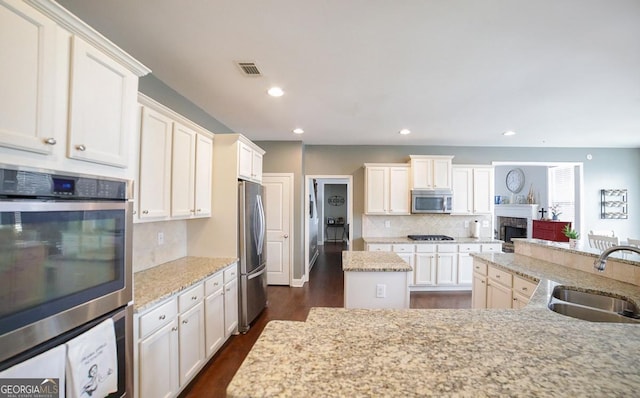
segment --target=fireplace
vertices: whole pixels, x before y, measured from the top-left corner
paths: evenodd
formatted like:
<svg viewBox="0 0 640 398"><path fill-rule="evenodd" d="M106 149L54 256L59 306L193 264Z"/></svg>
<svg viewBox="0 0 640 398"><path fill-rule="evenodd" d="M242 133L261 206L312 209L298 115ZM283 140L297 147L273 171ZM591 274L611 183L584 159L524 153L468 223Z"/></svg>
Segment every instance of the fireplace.
<svg viewBox="0 0 640 398"><path fill-rule="evenodd" d="M504 205L495 205L495 215L496 237L504 242L503 247L503 252L513 252L513 247L512 238L532 238L532 229L533 219L537 217L538 208L538 204L508 204Z"/></svg>
<svg viewBox="0 0 640 398"><path fill-rule="evenodd" d="M503 252L513 252L513 245L512 238L527 238L527 232L528 220L527 218L513 217L497 217L498 223L499 239L503 241Z"/></svg>

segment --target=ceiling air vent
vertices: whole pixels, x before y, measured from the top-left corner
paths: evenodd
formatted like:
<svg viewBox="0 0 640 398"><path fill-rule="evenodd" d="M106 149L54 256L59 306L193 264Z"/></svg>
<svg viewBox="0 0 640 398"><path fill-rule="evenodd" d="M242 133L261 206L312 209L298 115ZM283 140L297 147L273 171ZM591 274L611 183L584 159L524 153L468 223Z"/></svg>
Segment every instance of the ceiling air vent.
<svg viewBox="0 0 640 398"><path fill-rule="evenodd" d="M254 62L237 62L237 64L246 76L261 76L261 73Z"/></svg>

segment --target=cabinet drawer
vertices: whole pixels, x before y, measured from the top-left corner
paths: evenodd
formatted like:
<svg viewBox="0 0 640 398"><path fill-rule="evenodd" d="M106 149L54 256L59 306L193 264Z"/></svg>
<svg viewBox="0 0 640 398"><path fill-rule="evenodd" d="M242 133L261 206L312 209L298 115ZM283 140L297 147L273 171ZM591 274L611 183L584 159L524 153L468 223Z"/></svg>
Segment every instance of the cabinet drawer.
<svg viewBox="0 0 640 398"><path fill-rule="evenodd" d="M205 282L205 296L208 296L219 290L223 288L224 281L223 276L223 272L219 272L208 278Z"/></svg>
<svg viewBox="0 0 640 398"><path fill-rule="evenodd" d="M367 247L367 251L392 251L392 246L389 244L368 244Z"/></svg>
<svg viewBox="0 0 640 398"><path fill-rule="evenodd" d="M481 252L495 252L499 253L502 252L502 244L498 243L493 243L495 244L482 244L481 247Z"/></svg>
<svg viewBox="0 0 640 398"><path fill-rule="evenodd" d="M473 264L473 272L476 273L487 276L487 264L478 261L474 261Z"/></svg>
<svg viewBox="0 0 640 398"><path fill-rule="evenodd" d="M233 265L228 268L224 270L224 282L225 284L232 280L237 278L238 271L237 268L237 263L234 263Z"/></svg>
<svg viewBox="0 0 640 398"><path fill-rule="evenodd" d="M435 253L436 251L436 245L434 244L417 244L416 247L416 252L421 253Z"/></svg>
<svg viewBox="0 0 640 398"><path fill-rule="evenodd" d="M177 304L174 297L166 302L156 307L143 315L139 319L139 326L140 338L142 339L156 330L172 321L177 316Z"/></svg>
<svg viewBox="0 0 640 398"><path fill-rule="evenodd" d="M178 307L180 314L186 311L202 300L204 296L204 288L203 283L199 283L178 296Z"/></svg>
<svg viewBox="0 0 640 398"><path fill-rule="evenodd" d="M488 274L490 279L496 281L504 286L511 288L512 286L512 276L509 272L505 271L492 267L488 267Z"/></svg>
<svg viewBox="0 0 640 398"><path fill-rule="evenodd" d="M459 249L459 253L479 253L481 250L481 245L479 244L460 244L458 245Z"/></svg>
<svg viewBox="0 0 640 398"><path fill-rule="evenodd" d="M458 245L456 244L439 244L438 243L437 248L438 253L454 253L458 252Z"/></svg>
<svg viewBox="0 0 640 398"><path fill-rule="evenodd" d="M519 294L530 298L533 293L537 287L537 283L527 279L517 276L513 276L513 290Z"/></svg>
<svg viewBox="0 0 640 398"><path fill-rule="evenodd" d="M415 249L415 245L411 244L394 244L392 247L393 252L400 253L413 253Z"/></svg>

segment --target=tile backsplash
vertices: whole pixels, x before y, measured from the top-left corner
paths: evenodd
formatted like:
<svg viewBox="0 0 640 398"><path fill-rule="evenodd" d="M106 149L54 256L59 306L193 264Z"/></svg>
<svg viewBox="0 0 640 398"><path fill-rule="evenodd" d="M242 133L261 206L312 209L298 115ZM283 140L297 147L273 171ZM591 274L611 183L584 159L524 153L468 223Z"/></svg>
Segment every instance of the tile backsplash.
<svg viewBox="0 0 640 398"><path fill-rule="evenodd" d="M490 215L456 216L445 214L427 214L423 215L389 216L382 216L362 215L362 237L394 237L405 236L411 234L441 234L459 238L460 237L470 237L472 232L473 225L476 220L480 223L480 237L486 238L493 237L492 217ZM483 221L488 223L487 227L482 226ZM467 221L469 225L465 227Z"/></svg>
<svg viewBox="0 0 640 398"><path fill-rule="evenodd" d="M187 255L187 225L185 220L180 220L176 221L171 221L133 224L133 271L136 272L151 268L160 264L178 259ZM158 234L163 234L163 244L158 244Z"/></svg>

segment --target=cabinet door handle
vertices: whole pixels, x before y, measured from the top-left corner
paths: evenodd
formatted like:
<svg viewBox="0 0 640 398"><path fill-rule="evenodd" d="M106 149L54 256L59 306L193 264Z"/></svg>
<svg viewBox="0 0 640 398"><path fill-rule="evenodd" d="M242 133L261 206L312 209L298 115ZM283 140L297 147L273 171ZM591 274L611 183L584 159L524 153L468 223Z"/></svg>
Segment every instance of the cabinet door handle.
<svg viewBox="0 0 640 398"><path fill-rule="evenodd" d="M44 143L50 145L56 145L57 141L55 138L51 137L44 140Z"/></svg>
<svg viewBox="0 0 640 398"><path fill-rule="evenodd" d="M216 282L215 281L214 286L218 286L219 284L220 283Z"/></svg>
<svg viewBox="0 0 640 398"><path fill-rule="evenodd" d="M82 144L79 145L77 145L76 148L78 151L86 151L86 146Z"/></svg>
<svg viewBox="0 0 640 398"><path fill-rule="evenodd" d="M527 291L529 289L527 287L523 287L522 289L523 291Z"/></svg>
<svg viewBox="0 0 640 398"><path fill-rule="evenodd" d="M226 290L227 292L231 292L229 291L232 289L228 288Z"/></svg>
<svg viewBox="0 0 640 398"><path fill-rule="evenodd" d="M133 210L133 215L136 215L137 213L137 211L135 210Z"/></svg>
<svg viewBox="0 0 640 398"><path fill-rule="evenodd" d="M172 327L171 331L175 332L179 329L177 327Z"/></svg>
<svg viewBox="0 0 640 398"><path fill-rule="evenodd" d="M160 315L159 318L159 320L163 320L166 319L166 315L162 314L164 315Z"/></svg>
<svg viewBox="0 0 640 398"><path fill-rule="evenodd" d="M149 211L147 210L143 210L143 212L141 213L145 214L149 214Z"/></svg>
<svg viewBox="0 0 640 398"><path fill-rule="evenodd" d="M200 209L195 210L198 212L199 212L203 211Z"/></svg>
<svg viewBox="0 0 640 398"><path fill-rule="evenodd" d="M183 324L187 324L188 323L188 319L186 319L182 321Z"/></svg>
<svg viewBox="0 0 640 398"><path fill-rule="evenodd" d="M196 300L198 299L198 296L192 296L191 299L195 301Z"/></svg>
<svg viewBox="0 0 640 398"><path fill-rule="evenodd" d="M496 275L496 278L499 279L500 277L500 275Z"/></svg>

